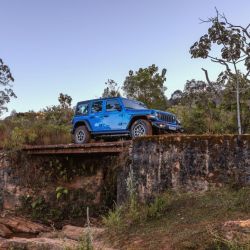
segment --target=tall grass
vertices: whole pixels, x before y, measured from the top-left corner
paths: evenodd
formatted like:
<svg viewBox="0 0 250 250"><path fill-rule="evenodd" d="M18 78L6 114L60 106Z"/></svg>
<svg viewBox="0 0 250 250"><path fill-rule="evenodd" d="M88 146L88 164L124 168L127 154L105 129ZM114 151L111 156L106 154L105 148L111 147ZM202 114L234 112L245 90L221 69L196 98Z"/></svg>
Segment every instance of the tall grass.
<svg viewBox="0 0 250 250"><path fill-rule="evenodd" d="M236 220L249 218L250 210L250 187L246 187L236 190L229 187L224 188L212 189L204 193L192 193L186 192L168 191L158 196L150 203L139 203L132 192L125 204L112 210L105 216L103 221L108 230L110 237L120 242L119 244L113 244L118 247L122 244L128 244L131 249L133 249L131 237L136 234L135 238L141 238L151 243L151 234L158 238L159 242L169 236L175 249L204 249L233 250L250 249L250 242L246 242L241 239L237 239L227 240L222 229L222 225L229 220ZM160 249L160 243L153 242L155 249ZM131 174L127 186L132 187L131 182L133 174ZM147 249L145 246L150 246L145 243L142 249ZM211 234L211 229L216 233Z"/></svg>

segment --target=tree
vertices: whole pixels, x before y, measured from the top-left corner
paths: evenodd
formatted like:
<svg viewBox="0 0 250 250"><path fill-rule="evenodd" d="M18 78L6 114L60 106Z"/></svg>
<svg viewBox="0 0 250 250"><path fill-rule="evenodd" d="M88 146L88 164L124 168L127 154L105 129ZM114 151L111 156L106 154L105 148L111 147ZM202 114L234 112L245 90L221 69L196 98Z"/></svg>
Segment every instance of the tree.
<svg viewBox="0 0 250 250"><path fill-rule="evenodd" d="M208 82L193 79L186 82L183 92L180 90L175 91L172 95L170 101L171 106L172 104L172 110L178 114L182 120L184 126L186 131L190 133L213 133L218 132L217 126L219 119L219 112L218 105L219 105L222 93L222 83L218 82L211 82L208 78Z"/></svg>
<svg viewBox="0 0 250 250"><path fill-rule="evenodd" d="M58 100L60 104L61 108L66 109L70 108L71 107L72 99L69 95L61 93L60 94L58 98Z"/></svg>
<svg viewBox="0 0 250 250"><path fill-rule="evenodd" d="M249 114L250 108L250 80L245 79L242 75L241 72L238 72L238 77L240 93L241 98L240 99L241 115L241 119L242 131L245 133L250 131L250 118ZM233 113L232 117L235 119L236 118L235 111L237 109L237 105L236 101L234 97L236 92L235 79L232 77L225 74L223 76L223 81L225 81L225 88L223 92L222 107L224 111L229 113ZM229 125L233 128L234 127L235 127L234 123Z"/></svg>
<svg viewBox="0 0 250 250"><path fill-rule="evenodd" d="M240 110L240 87L238 71L240 64L245 68L245 72L242 74L244 79L248 79L250 72L250 31L249 33L250 24L245 27L238 25L231 24L227 19L224 14L220 14L216 8L216 16L207 20L202 20L202 22L210 23L211 25L206 34L205 34L196 42L191 46L190 51L192 58L202 58L204 59L209 58L213 62L217 63L225 67L226 72L235 80L236 92L237 114L237 119L238 133L241 134L242 130ZM221 52L217 56L212 54L212 45L219 46Z"/></svg>
<svg viewBox="0 0 250 250"><path fill-rule="evenodd" d="M166 88L164 84L166 80L166 69L164 68L161 73L158 72L158 68L154 64L146 68L141 68L137 71L130 70L128 75L125 80L122 88L125 93L125 95L129 98L135 99L144 103L150 108L161 109L165 110L167 107L167 99L165 93Z"/></svg>
<svg viewBox="0 0 250 250"><path fill-rule="evenodd" d="M118 83L117 83L113 80L112 79L108 79L107 83L106 81L105 83L106 87L103 92L102 96L103 98L116 97L120 97L121 95L119 91Z"/></svg>
<svg viewBox="0 0 250 250"><path fill-rule="evenodd" d="M10 84L11 80L13 83L14 79L12 75L8 66L3 63L2 59L0 59L0 87L3 86L3 89L0 89L0 116L3 112L8 110L6 106L5 105L10 102L10 98L13 97L17 97L12 89L12 87Z"/></svg>
<svg viewBox="0 0 250 250"><path fill-rule="evenodd" d="M176 105L180 103L183 97L183 92L180 90L175 90L172 94L170 99L169 102L171 106L174 105Z"/></svg>

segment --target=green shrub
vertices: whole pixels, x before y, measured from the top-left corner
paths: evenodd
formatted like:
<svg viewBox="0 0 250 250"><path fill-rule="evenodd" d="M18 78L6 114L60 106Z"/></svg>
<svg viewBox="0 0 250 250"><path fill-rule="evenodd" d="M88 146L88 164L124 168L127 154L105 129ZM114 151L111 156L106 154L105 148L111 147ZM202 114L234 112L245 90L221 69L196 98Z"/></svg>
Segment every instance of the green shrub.
<svg viewBox="0 0 250 250"><path fill-rule="evenodd" d="M68 192L68 189L60 186L61 187L57 187L56 190L56 197L58 201L60 198L61 197L68 194L69 190Z"/></svg>
<svg viewBox="0 0 250 250"><path fill-rule="evenodd" d="M121 228L122 224L122 207L118 207L116 206L114 210L109 210L108 215L103 217L103 222L105 226L109 229L117 229Z"/></svg>
<svg viewBox="0 0 250 250"><path fill-rule="evenodd" d="M39 144L45 145L48 144L57 144L70 143L72 139L70 132L71 125L71 121L73 114L73 110L69 108L63 108L60 106L52 106L41 111L37 112L32 111L24 113L13 113L8 117L0 121L0 147L4 147L8 149L16 149L20 148L23 144L32 144L30 145Z"/></svg>
<svg viewBox="0 0 250 250"><path fill-rule="evenodd" d="M166 197L162 196L164 197L159 197L155 198L155 199L152 203L147 206L146 205L146 210L145 212L146 218L157 218L161 217L164 213L168 204Z"/></svg>

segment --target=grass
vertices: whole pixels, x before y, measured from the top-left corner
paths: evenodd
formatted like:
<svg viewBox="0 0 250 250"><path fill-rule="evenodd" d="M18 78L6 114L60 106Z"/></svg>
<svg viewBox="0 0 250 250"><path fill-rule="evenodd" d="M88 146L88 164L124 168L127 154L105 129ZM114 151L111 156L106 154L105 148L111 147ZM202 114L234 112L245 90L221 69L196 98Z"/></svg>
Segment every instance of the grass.
<svg viewBox="0 0 250 250"><path fill-rule="evenodd" d="M183 193L169 192L157 197L153 203L145 205L141 204L137 205L138 212L134 219L129 210L129 206L124 206L119 208L119 214L116 210L111 212L106 216L104 221L107 228L105 235L106 242L111 242L113 247L120 249L206 249L210 250L215 249L222 250L250 249L250 242L240 241L242 240L233 241L229 241L225 239L220 229L222 224L229 220L250 219L250 187L237 190L230 188L215 189L204 193ZM119 217L119 223L116 222Z"/></svg>

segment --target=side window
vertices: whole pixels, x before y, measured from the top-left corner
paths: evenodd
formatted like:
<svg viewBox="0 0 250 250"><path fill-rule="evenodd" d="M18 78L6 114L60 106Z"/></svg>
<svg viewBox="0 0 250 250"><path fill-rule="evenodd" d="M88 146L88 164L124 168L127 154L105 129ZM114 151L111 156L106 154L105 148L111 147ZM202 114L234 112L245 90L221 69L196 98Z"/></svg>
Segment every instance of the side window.
<svg viewBox="0 0 250 250"><path fill-rule="evenodd" d="M102 112L102 107L103 101L96 101L92 103L91 112L92 113Z"/></svg>
<svg viewBox="0 0 250 250"><path fill-rule="evenodd" d="M89 107L89 103L81 103L77 105L75 114L78 115L87 115L88 113Z"/></svg>
<svg viewBox="0 0 250 250"><path fill-rule="evenodd" d="M121 106L118 100L107 100L106 105L106 111L110 112L111 111L119 111L121 110Z"/></svg>

